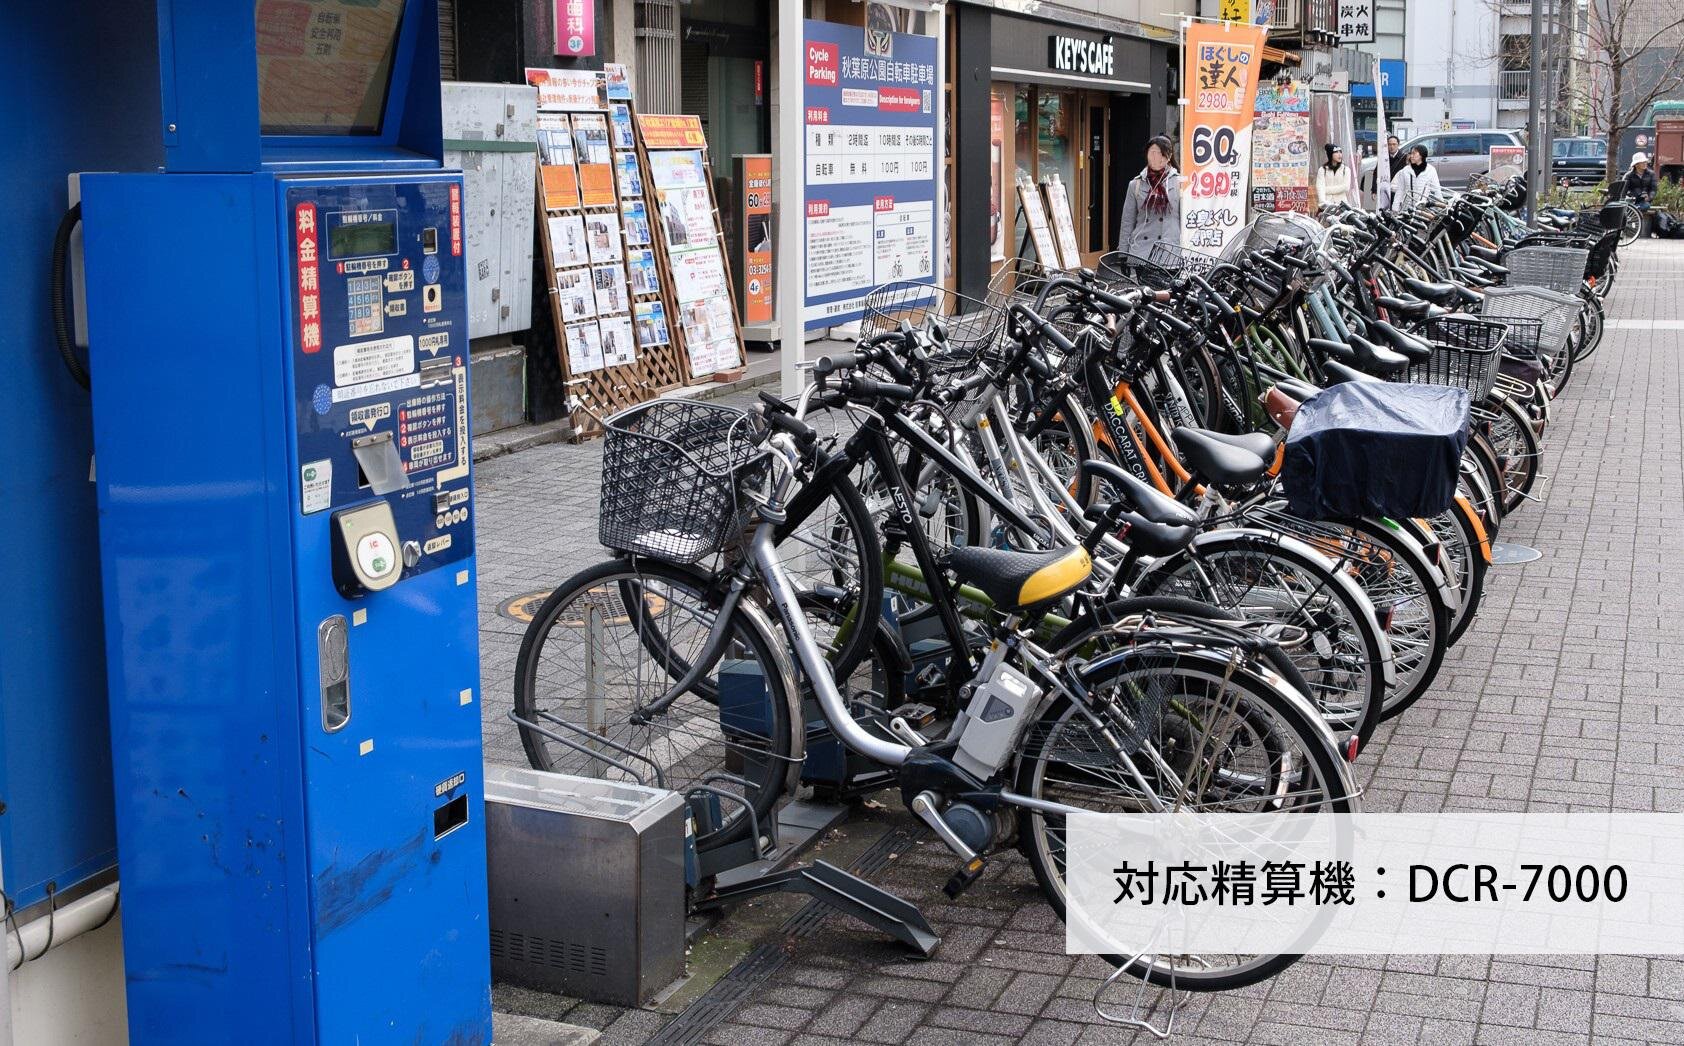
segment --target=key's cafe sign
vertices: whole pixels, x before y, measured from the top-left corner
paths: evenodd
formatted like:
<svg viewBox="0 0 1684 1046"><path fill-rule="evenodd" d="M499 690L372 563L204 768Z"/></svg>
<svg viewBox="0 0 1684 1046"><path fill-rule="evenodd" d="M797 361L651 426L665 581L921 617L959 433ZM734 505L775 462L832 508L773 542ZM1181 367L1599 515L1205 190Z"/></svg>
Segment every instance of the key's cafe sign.
<svg viewBox="0 0 1684 1046"><path fill-rule="evenodd" d="M1109 77L1114 75L1115 55L1115 45L1112 37L1108 35L1098 40L1086 39L1056 34L1049 37L1049 67L1054 70L1068 73L1097 75Z"/></svg>

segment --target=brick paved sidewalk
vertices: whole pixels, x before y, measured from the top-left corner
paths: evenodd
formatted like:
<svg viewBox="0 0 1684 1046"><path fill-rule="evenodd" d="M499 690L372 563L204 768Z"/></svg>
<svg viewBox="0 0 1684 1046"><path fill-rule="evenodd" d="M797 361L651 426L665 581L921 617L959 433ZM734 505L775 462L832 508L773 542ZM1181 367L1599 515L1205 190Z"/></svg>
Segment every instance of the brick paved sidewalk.
<svg viewBox="0 0 1684 1046"><path fill-rule="evenodd" d="M1625 251L1604 345L1575 375L1545 436L1543 503L1524 506L1504 526L1502 539L1536 546L1545 556L1529 566L1493 569L1479 620L1446 660L1434 691L1380 733L1359 761L1367 810L1684 810L1684 533L1684 293L1684 247L1645 240ZM935 962L912 962L883 938L837 916L784 945L773 976L705 1040L730 1046L780 1046L785 1042L1098 1043L1154 1040L1103 1024L1090 1005L1103 966L1063 955L1063 935L1021 858L1003 855L958 905L939 896L953 861L933 843L908 847L875 879L921 906L945 941ZM1271 981L1240 992L1194 998L1182 1012L1174 1042L1516 1044L1684 1042L1684 961L1627 957L1407 957L1304 960ZM506 715L521 625L495 613L502 599L551 586L602 555L594 540L600 451L591 445L545 447L489 462L478 471L484 705L488 761L525 762ZM665 1016L579 1006L564 1019L606 1029L602 1042L642 1042L659 1031ZM902 824L908 816L898 809L864 814Z"/></svg>

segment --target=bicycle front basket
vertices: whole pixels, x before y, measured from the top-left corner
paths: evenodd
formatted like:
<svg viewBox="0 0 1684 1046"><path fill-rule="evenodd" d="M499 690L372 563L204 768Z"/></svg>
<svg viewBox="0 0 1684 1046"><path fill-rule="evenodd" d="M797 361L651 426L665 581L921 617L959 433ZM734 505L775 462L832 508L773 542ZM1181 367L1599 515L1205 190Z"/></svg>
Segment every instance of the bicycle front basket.
<svg viewBox="0 0 1684 1046"><path fill-rule="evenodd" d="M873 289L864 300L860 334L862 338L897 330L903 322L918 330L927 329L930 323L939 322L944 328L948 347L955 353L972 353L992 347L1003 327L1005 311L993 305L934 285L898 280Z"/></svg>
<svg viewBox="0 0 1684 1046"><path fill-rule="evenodd" d="M1511 327L1505 345L1510 352L1523 348L1552 358L1563 351L1582 301L1576 295L1564 294L1534 287L1493 287L1487 289L1481 314L1484 318L1503 322ZM1535 321L1539 329L1523 331L1515 326L1515 321ZM1521 338L1522 332L1530 338Z"/></svg>
<svg viewBox="0 0 1684 1046"><path fill-rule="evenodd" d="M742 486L763 476L768 456L755 440L750 414L740 409L690 400L657 400L628 409L606 420L598 538L608 548L681 564L692 563L716 553L741 530L751 504L739 495Z"/></svg>
<svg viewBox="0 0 1684 1046"><path fill-rule="evenodd" d="M1503 257L1503 264L1510 270L1505 282L1510 287L1533 286L1568 294L1577 293L1583 283L1589 258L1589 250L1585 248L1548 246L1523 246L1510 251Z"/></svg>
<svg viewBox="0 0 1684 1046"><path fill-rule="evenodd" d="M1429 321L1426 333L1433 352L1428 360L1409 369L1407 379L1410 383L1448 385L1466 390L1476 405L1490 396L1500 363L1500 353L1507 330L1504 323L1461 316L1445 316Z"/></svg>

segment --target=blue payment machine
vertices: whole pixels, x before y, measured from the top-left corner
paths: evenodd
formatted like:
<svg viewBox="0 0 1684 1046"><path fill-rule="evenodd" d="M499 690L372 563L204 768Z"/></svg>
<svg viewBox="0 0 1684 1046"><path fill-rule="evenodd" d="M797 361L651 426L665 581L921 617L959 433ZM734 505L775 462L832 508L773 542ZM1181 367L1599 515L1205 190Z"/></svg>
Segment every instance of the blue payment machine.
<svg viewBox="0 0 1684 1046"><path fill-rule="evenodd" d="M86 294L130 1040L136 1043L488 1043L490 1000L469 411L462 178L442 169L436 8L433 0L158 0L165 170L81 176Z"/></svg>

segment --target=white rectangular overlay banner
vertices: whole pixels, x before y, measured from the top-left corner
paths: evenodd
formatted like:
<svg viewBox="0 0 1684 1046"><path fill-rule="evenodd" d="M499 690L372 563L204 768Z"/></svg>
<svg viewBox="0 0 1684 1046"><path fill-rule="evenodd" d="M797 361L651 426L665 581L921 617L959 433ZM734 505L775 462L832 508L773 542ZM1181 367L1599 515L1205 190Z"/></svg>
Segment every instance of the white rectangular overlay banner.
<svg viewBox="0 0 1684 1046"><path fill-rule="evenodd" d="M1151 815L1070 814L1066 823L1067 952L1114 955L1253 954L1684 954L1684 813L1649 813L1233 814L1183 812Z"/></svg>

